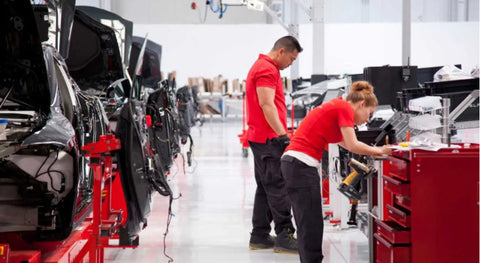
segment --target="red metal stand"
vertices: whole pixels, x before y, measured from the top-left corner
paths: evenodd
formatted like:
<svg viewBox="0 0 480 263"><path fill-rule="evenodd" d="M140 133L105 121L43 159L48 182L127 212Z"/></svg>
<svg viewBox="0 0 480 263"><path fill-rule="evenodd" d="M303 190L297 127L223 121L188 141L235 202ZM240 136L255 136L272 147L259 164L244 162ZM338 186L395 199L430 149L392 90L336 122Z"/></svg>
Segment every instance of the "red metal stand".
<svg viewBox="0 0 480 263"><path fill-rule="evenodd" d="M247 139L246 138L246 121L247 116L246 111L246 103L245 94L242 99L242 133L238 135L240 142L242 146L242 156L244 157L248 157L248 152L249 144Z"/></svg>
<svg viewBox="0 0 480 263"><path fill-rule="evenodd" d="M88 218L75 230L71 234L66 240L59 241L27 243L21 239L20 235L16 233L12 233L2 234L0 241L0 263L82 263L87 261L90 263L104 263L104 249L107 247L134 248L137 246L130 246L110 245L109 240L118 239L118 234L119 228L123 220L127 219L126 210L112 210L112 196L116 194L115 199L123 199L123 192L112 191L114 187L113 180L119 174L114 168L113 160L110 151L120 150L120 141L113 135L100 136L100 141L83 146L82 150L86 152L85 156L90 158L90 165L93 169L94 176L93 193L93 211L90 218ZM122 196L117 196L120 192Z"/></svg>
<svg viewBox="0 0 480 263"><path fill-rule="evenodd" d="M119 192L123 201L123 191L114 191L114 178L118 176L118 171L114 169L112 156L108 154L112 151L120 149L120 141L112 135L101 136L99 142L87 145L82 150L87 151L86 157L90 157L91 161L90 165L94 171L94 187L93 212L91 228L91 232L88 238L89 240L88 252L89 256L89 262L95 262L104 263L104 249L107 247L128 248L135 248L135 245L110 245L109 240L118 239L119 229L123 221L127 218L126 209L120 210L116 210L112 209L112 198L115 194L117 200Z"/></svg>
<svg viewBox="0 0 480 263"><path fill-rule="evenodd" d="M294 123L295 125L294 118L295 120L294 111L294 106L293 99L292 97L291 106L291 127L290 131L287 131L287 132L290 138L291 137L292 137L294 133Z"/></svg>

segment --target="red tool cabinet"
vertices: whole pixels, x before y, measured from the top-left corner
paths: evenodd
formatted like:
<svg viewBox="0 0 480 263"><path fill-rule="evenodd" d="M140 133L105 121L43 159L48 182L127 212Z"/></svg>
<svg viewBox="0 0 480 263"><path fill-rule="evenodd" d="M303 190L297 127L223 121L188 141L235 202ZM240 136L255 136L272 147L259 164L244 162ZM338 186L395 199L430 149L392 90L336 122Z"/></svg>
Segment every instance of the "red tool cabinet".
<svg viewBox="0 0 480 263"><path fill-rule="evenodd" d="M382 219L376 218L373 222L371 249L374 259L370 262L383 263L399 262L428 263L449 263L453 262L472 263L479 263L479 146L475 144L467 147L442 149L436 152L416 149L401 151L394 151L388 159L383 161L383 181L384 197L383 207L386 216Z"/></svg>

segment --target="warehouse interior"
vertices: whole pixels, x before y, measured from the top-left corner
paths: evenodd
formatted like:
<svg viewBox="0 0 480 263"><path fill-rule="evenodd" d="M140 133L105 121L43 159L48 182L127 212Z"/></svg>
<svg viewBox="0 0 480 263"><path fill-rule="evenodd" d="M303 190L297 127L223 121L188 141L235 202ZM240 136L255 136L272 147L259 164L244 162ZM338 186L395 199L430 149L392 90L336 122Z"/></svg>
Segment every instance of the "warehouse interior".
<svg viewBox="0 0 480 263"><path fill-rule="evenodd" d="M2 0L0 99L0 263L147 262L228 262L377 263L480 262L479 81L480 41L479 0L179 0L14 0ZM351 104L353 140L367 148L352 147L342 126L333 121L315 131L313 115L341 100ZM268 96L252 72L262 59L273 62L275 81ZM306 169L294 170L291 182L284 169L289 157L314 171L313 188L294 188ZM260 198L264 187L267 195L265 217L269 224L264 241L254 242ZM374 91L375 105L354 104L349 95L366 82ZM289 227L280 229L274 198L286 198ZM304 217L321 210L315 218L323 233L318 244L314 228L307 228ZM279 175L282 194L272 194L263 178ZM301 146L321 151L318 155L299 151L299 140L321 140L322 144ZM274 105L281 131L270 120L262 96ZM292 51L278 42L285 35L299 41ZM330 142L324 131L338 130L340 139ZM280 156L271 157L270 143L281 148ZM369 110L367 120L358 121L360 110ZM274 167L260 168L275 158ZM302 215L299 204L310 204ZM313 246L321 256L308 253ZM278 59L288 55L288 63ZM290 243L279 245L282 238Z"/></svg>

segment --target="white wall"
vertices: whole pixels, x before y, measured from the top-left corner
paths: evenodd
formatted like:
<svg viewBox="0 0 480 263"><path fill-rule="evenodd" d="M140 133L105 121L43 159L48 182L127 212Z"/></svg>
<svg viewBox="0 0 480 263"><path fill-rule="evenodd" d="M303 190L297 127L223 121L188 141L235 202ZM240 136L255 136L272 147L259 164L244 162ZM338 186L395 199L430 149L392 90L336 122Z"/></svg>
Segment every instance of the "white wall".
<svg viewBox="0 0 480 263"><path fill-rule="evenodd" d="M209 24L242 23L266 23L266 13L248 10L245 6L231 6L227 8L222 18L219 18L219 13L213 13L211 9L206 7L206 1L182 0L137 0L133 1L115 0L112 3L112 11L117 14L136 23L151 24L201 24L205 23ZM211 0L215 6L212 10L216 10L219 0ZM196 2L197 6L195 10L191 8L192 2Z"/></svg>
<svg viewBox="0 0 480 263"><path fill-rule="evenodd" d="M286 31L278 25L254 25L250 24L236 25L170 25L134 24L134 35L144 36L148 32L149 38L163 46L162 71L168 72L176 69L178 85L186 84L188 77L202 76L211 78L220 74L229 79L237 78L244 79L251 65L260 53L268 52L275 40L282 36L286 35ZM401 28L399 23L387 23L381 24L370 23L366 24L326 24L325 59L325 74L362 73L366 66L401 65ZM462 22L450 23L412 23L412 51L411 64L422 67L461 63L467 71L479 64L479 22ZM300 76L308 78L312 72L312 25L300 25L300 42L304 49L299 58ZM282 75L289 77L289 69L283 71Z"/></svg>
<svg viewBox="0 0 480 263"><path fill-rule="evenodd" d="M162 71L169 72L176 69L178 85L186 84L187 77L205 77L212 78L220 74L227 78L245 78L249 68L257 58L260 52L267 52L272 47L275 40L286 35L286 31L278 25L248 24L238 25L138 25L134 24L134 35L143 36L148 32L148 38L162 45Z"/></svg>
<svg viewBox="0 0 480 263"><path fill-rule="evenodd" d="M133 1L121 0L77 0L77 2L111 2L111 10L123 17L136 23L147 24L202 24L205 12L205 1L183 0L137 0ZM344 23L367 22L381 23L390 22L400 22L402 17L402 0L325 0L325 23ZM479 13L479 0L411 0L412 22L464 21L457 20L456 9L461 7L466 8L468 21L478 21ZM249 10L245 7L238 7L230 6L221 20L217 15L208 10L206 24L240 24L253 23L262 24L270 21L264 13ZM284 11L284 20L289 24L290 4L293 0L278 0L274 2L285 2ZM298 14L299 23L310 23L310 17L299 7ZM307 6L311 5L312 0L299 0ZM197 2L197 10L191 10L191 2ZM220 0L211 0L216 5ZM265 0L265 2L273 2Z"/></svg>

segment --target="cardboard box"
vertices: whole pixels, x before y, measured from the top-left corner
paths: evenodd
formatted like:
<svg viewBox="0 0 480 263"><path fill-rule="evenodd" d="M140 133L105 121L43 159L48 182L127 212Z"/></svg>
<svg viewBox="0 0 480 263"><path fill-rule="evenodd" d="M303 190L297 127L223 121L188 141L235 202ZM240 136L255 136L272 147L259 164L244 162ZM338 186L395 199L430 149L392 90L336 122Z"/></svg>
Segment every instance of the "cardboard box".
<svg viewBox="0 0 480 263"><path fill-rule="evenodd" d="M224 94L228 92L228 79L224 79L222 75L219 75L213 79L213 88L212 92L220 92L218 93Z"/></svg>
<svg viewBox="0 0 480 263"><path fill-rule="evenodd" d="M198 77L189 77L188 80L188 84L190 87L195 86L199 87L200 85L200 81Z"/></svg>

